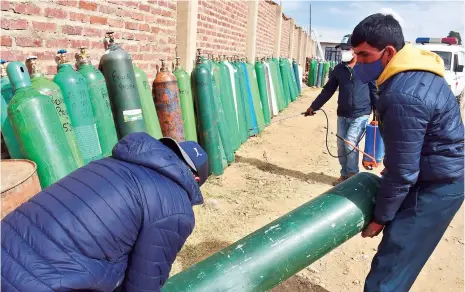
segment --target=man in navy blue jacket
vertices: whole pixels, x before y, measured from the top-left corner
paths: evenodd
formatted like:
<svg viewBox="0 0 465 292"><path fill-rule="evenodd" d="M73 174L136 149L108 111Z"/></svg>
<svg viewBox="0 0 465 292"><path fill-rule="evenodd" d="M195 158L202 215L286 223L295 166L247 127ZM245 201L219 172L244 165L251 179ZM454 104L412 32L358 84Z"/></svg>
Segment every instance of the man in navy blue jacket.
<svg viewBox="0 0 465 292"><path fill-rule="evenodd" d="M350 42L350 35L346 35L336 48L341 48L342 58L342 63L336 65L323 89L308 109L305 115L310 116L316 111L320 109L333 95L339 87L338 105L337 112L338 117L337 124L337 135L358 146L358 143L366 127L370 114L376 103L377 98L376 89L374 82L366 84L361 82L357 76L353 74L353 68L356 63L356 57L353 52ZM340 178L332 184L337 184L358 173L359 171L359 153L339 138L337 142L339 162L341 166Z"/></svg>
<svg viewBox="0 0 465 292"><path fill-rule="evenodd" d="M112 291L116 289L130 292L159 291L167 279L177 254L193 230L195 221L192 206L203 202L200 186L208 177L208 156L196 142L177 143L169 138L157 140L145 133L135 133L126 136L114 147L112 157L92 162L67 176L39 193L5 217L1 223L2 234L1 271L1 292L60 291Z"/></svg>
<svg viewBox="0 0 465 292"><path fill-rule="evenodd" d="M354 69L363 82L371 82L376 80L380 96L376 107L380 120L380 129L385 145L385 170L377 197L372 221L361 234L365 237L372 237L377 235L384 229L382 241L372 263L371 270L365 282L365 292L407 292L437 245L464 200L464 127L456 100L443 76L445 72L443 60L436 54L406 45L400 25L391 15L375 14L368 17L356 26L353 32L351 41L357 56L357 64Z"/></svg>

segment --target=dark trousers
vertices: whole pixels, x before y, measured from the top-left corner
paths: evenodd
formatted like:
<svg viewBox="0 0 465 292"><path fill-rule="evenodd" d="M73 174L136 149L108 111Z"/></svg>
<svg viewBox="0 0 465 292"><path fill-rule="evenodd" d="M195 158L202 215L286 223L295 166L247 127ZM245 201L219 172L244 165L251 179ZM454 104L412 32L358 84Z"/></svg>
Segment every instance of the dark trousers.
<svg viewBox="0 0 465 292"><path fill-rule="evenodd" d="M419 186L412 192L408 196L400 210L392 221L385 227L382 240L372 263L371 269L366 279L364 292L408 292L421 270L439 242L454 216L459 209L464 199L464 183L462 179L460 182L439 185Z"/></svg>

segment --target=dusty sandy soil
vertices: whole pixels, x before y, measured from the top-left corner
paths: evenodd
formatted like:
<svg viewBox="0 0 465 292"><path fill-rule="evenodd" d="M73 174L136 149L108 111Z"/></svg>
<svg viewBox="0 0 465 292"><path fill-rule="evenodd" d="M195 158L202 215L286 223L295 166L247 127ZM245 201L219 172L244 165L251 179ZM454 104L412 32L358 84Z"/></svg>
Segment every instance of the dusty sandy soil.
<svg viewBox="0 0 465 292"><path fill-rule="evenodd" d="M328 156L325 144L325 123L324 114L320 113L315 116L306 118L298 117L275 122L258 137L250 139L237 153L236 162L227 169L222 177L211 178L202 189L207 204L195 208L196 218L196 228L179 255L172 270L174 274L207 257L255 230L317 196L331 187L330 183L339 176L339 165L337 160ZM366 239L356 236L332 252L272 290L278 292L296 291L317 292L362 291L364 280L380 239ZM464 219L462 207L434 253L420 275L411 291L422 292L464 291ZM275 120L294 115L305 110L319 91L315 89L304 89L304 96L294 103L279 116ZM330 130L335 132L336 96L324 107L330 117ZM330 136L330 148L332 153L336 153L336 136ZM374 171L380 173L381 168Z"/></svg>

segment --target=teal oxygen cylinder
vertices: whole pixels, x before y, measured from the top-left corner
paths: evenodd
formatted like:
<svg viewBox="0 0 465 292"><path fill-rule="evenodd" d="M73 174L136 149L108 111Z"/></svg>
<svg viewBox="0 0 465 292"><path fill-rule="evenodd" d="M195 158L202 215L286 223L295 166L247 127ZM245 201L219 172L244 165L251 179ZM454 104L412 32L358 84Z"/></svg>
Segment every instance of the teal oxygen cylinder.
<svg viewBox="0 0 465 292"><path fill-rule="evenodd" d="M7 109L8 111L8 105L11 100L13 96L13 89L8 78L6 74L5 65L8 61L2 60L0 61L1 89L1 117L1 133L4 139L6 147L12 159L18 159L25 158L21 152L20 146L17 139L15 135L12 127L8 118Z"/></svg>
<svg viewBox="0 0 465 292"><path fill-rule="evenodd" d="M8 117L25 158L34 161L37 166L37 171L42 189L47 187L75 170L77 166L71 150L59 117L56 111L52 98L42 94L31 86L30 78L27 70L24 64L20 62L11 62L7 68L7 73L14 91L14 95L8 106Z"/></svg>
<svg viewBox="0 0 465 292"><path fill-rule="evenodd" d="M58 50L57 55L58 71L53 80L61 89L66 106L76 137L78 145L84 165L94 160L102 158L102 150L99 139L96 123L92 108L88 85L82 74L74 70L65 55L68 52L65 50Z"/></svg>

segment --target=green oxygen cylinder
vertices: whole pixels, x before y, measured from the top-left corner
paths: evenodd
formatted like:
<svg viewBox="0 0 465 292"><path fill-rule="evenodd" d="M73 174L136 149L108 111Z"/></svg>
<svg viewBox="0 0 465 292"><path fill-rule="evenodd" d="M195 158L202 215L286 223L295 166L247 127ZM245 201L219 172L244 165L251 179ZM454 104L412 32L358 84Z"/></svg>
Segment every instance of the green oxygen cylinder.
<svg viewBox="0 0 465 292"><path fill-rule="evenodd" d="M265 123L264 116L262 108L258 86L257 79L257 77L254 66L250 62L246 62L246 66L248 73L249 81L252 94L252 98L253 104L254 109L257 122L258 130L259 133L263 131L265 127Z"/></svg>
<svg viewBox="0 0 465 292"><path fill-rule="evenodd" d="M277 70L275 60L274 58L269 60L269 62L272 80L276 93L277 104L279 112L281 112L284 110L284 106L282 89L280 85L280 77Z"/></svg>
<svg viewBox="0 0 465 292"><path fill-rule="evenodd" d="M154 101L152 96L152 92L148 78L145 72L134 64L133 65L136 81L137 89L139 93L145 125L148 134L157 139L159 139L163 137Z"/></svg>
<svg viewBox="0 0 465 292"><path fill-rule="evenodd" d="M273 60L276 68L278 79L278 84L280 88L281 93L283 110L287 108L288 104L288 95L289 93L287 89L287 93L284 88L284 83L281 70L280 62L279 58L274 58Z"/></svg>
<svg viewBox="0 0 465 292"><path fill-rule="evenodd" d="M52 100L64 131L69 145L77 166L80 167L84 165L76 138L74 129L71 123L61 90L58 85L45 77L43 73L38 70L36 62L37 58L36 56L29 56L26 60L26 66L30 75L32 88L33 87L42 94L49 96Z"/></svg>
<svg viewBox="0 0 465 292"><path fill-rule="evenodd" d="M240 74L238 66L235 61L234 63L231 63L231 64L233 68L234 77L235 85L234 83L236 93L237 107L238 120L239 126L239 135L241 143L245 143L247 141L248 137L248 132L246 116L245 117L244 99L242 91L240 82L241 82L240 78Z"/></svg>
<svg viewBox="0 0 465 292"><path fill-rule="evenodd" d="M180 58L176 56L176 66L173 72L177 80L179 91L181 106L183 121L185 136L186 141L193 141L197 142L197 135L195 117L194 108L190 78L188 74L182 68L179 63Z"/></svg>
<svg viewBox="0 0 465 292"><path fill-rule="evenodd" d="M212 62L213 80L216 84L216 91L214 91L214 95L217 113L218 115L218 126L221 140L225 154L226 160L229 163L233 162L235 159L234 151L233 150L232 137L229 126L230 122L228 122L228 114L229 110L225 104L223 104L221 96L224 93L220 81L221 83L220 69L217 62Z"/></svg>
<svg viewBox="0 0 465 292"><path fill-rule="evenodd" d="M255 69L257 76L258 85L259 91L262 107L264 118L265 124L268 125L270 124L271 120L269 105L268 99L268 95L266 83L265 69L264 66L263 61L259 61L257 57L257 60L255 64Z"/></svg>
<svg viewBox="0 0 465 292"><path fill-rule="evenodd" d="M123 50L120 46L114 43L113 32L108 32L104 42L107 49L104 55L101 57L99 67L105 78L116 127L118 135L120 139L128 134L136 132L146 132L146 130L139 93L137 89L136 79L131 58L128 53Z"/></svg>
<svg viewBox="0 0 465 292"><path fill-rule="evenodd" d="M113 147L118 143L118 139L112 112L105 80L103 74L91 64L91 61L87 54L85 47L80 47L80 52L76 56L78 70L87 82L91 105L96 124L98 135L103 156L106 157L111 156Z"/></svg>
<svg viewBox="0 0 465 292"><path fill-rule="evenodd" d="M270 291L274 287L310 265L359 233L371 220L376 196L380 183L380 178L373 174L364 172L356 175L252 233L181 272L169 278L163 287L162 292L253 292Z"/></svg>
<svg viewBox="0 0 465 292"><path fill-rule="evenodd" d="M285 58L284 60L283 58L286 73L288 77L289 86L290 98L290 102L294 102L296 100L297 94L295 84L295 78L291 68L290 65L289 59Z"/></svg>
<svg viewBox="0 0 465 292"><path fill-rule="evenodd" d="M236 115L236 111L235 107L231 81L228 68L224 61L224 56L218 64L220 72L221 88L221 98L222 102L225 112L228 123L232 146L234 152L238 150L240 146L240 139L238 136L238 125Z"/></svg>
<svg viewBox="0 0 465 292"><path fill-rule="evenodd" d="M280 71L281 75L284 92L284 98L286 109L289 104L291 99L290 94L291 96L290 88L289 77L287 73L286 67L284 59L280 59L279 62Z"/></svg>
<svg viewBox="0 0 465 292"><path fill-rule="evenodd" d="M224 171L222 163L220 146L219 142L220 140L217 125L217 118L213 93L211 74L207 64L203 63L200 57L200 51L199 49L196 63L196 67L193 73L195 76L196 99L195 101L199 123L200 141L202 146L208 154L209 170L215 175L222 175Z"/></svg>
<svg viewBox="0 0 465 292"><path fill-rule="evenodd" d="M7 76L6 75L5 65L8 61L2 60L0 62L0 72L1 78L0 82L1 86L1 125L1 133L4 139L5 144L12 159L19 159L24 158L23 154L21 153L21 149L12 127L8 118L8 105L11 100L13 96L13 89Z"/></svg>
<svg viewBox="0 0 465 292"><path fill-rule="evenodd" d="M31 86L31 82L26 68L24 64L20 62L11 62L7 68L7 73L14 91L14 95L8 106L8 116L13 129L25 158L34 161L37 165L37 171L42 189L47 187L75 170L77 166L69 145L59 117L52 100L49 96L43 95Z"/></svg>
<svg viewBox="0 0 465 292"><path fill-rule="evenodd" d="M84 165L94 160L102 158L102 150L100 143L95 119L92 108L88 85L82 74L74 70L68 61L65 55L68 51L59 49L57 59L58 67L58 71L53 80L60 88L63 95L65 104L75 133L78 145Z"/></svg>

